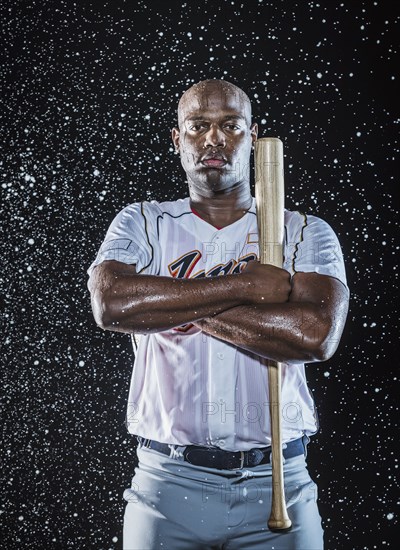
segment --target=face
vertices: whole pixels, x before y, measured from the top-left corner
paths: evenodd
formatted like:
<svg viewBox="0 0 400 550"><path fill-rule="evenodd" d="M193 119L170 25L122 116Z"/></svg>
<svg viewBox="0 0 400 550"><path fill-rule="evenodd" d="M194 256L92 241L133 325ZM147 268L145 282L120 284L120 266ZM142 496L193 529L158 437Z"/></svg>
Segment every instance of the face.
<svg viewBox="0 0 400 550"><path fill-rule="evenodd" d="M252 143L257 139L257 124L251 125L251 110L248 98L240 89L221 81L198 83L183 94L178 110L179 131L176 127L172 132L172 136L175 147L180 153L181 163L187 175L189 184L209 193L226 190L245 182L249 182L250 164L249 166Z"/></svg>

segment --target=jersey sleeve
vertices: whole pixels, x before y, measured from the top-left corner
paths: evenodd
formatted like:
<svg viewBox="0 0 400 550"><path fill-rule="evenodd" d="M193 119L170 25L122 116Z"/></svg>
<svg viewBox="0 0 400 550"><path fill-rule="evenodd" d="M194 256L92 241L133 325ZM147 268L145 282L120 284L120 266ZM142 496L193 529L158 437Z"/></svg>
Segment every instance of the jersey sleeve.
<svg viewBox="0 0 400 550"><path fill-rule="evenodd" d="M144 271L148 273L154 272L155 254L157 246L154 234L151 212L145 207L144 203L135 203L126 207L118 213L110 225L100 248L95 259L87 270L88 275L90 276L94 268L105 260L114 260L128 264L135 264L137 273Z"/></svg>
<svg viewBox="0 0 400 550"><path fill-rule="evenodd" d="M330 225L322 219L315 216L302 214L298 213L297 222L291 233L292 241L289 245L290 253L286 259L286 267L293 275L297 272L314 272L333 277L339 279L347 288L347 282L343 255L339 241L334 231Z"/></svg>

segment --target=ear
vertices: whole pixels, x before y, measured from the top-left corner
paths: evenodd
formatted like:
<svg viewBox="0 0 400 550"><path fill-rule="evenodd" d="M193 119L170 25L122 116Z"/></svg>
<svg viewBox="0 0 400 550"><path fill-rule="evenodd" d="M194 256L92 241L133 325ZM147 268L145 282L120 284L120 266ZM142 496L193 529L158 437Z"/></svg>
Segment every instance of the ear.
<svg viewBox="0 0 400 550"><path fill-rule="evenodd" d="M179 129L176 127L174 127L171 132L172 140L176 152L180 151L179 150L179 144L180 136Z"/></svg>
<svg viewBox="0 0 400 550"><path fill-rule="evenodd" d="M257 140L258 132L258 125L257 123L253 123L250 128L251 135L253 143Z"/></svg>

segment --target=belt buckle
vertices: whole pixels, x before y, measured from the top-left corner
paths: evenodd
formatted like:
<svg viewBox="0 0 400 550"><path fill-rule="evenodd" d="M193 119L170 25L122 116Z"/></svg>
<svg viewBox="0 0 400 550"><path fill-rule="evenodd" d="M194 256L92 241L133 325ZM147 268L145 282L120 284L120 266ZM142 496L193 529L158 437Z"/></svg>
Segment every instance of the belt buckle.
<svg viewBox="0 0 400 550"><path fill-rule="evenodd" d="M242 469L244 465L245 453L242 451L228 452L230 451L222 451L223 453L227 453L223 459L220 468L229 470L233 470ZM239 455L240 452L240 457ZM238 463L239 460L239 465Z"/></svg>

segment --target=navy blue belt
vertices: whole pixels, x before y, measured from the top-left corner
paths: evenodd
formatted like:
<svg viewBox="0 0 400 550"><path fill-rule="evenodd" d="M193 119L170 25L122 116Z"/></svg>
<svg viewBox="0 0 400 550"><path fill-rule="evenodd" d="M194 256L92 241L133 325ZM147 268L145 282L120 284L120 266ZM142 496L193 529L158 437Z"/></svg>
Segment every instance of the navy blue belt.
<svg viewBox="0 0 400 550"><path fill-rule="evenodd" d="M269 464L271 455L271 447L257 448L251 449L247 451L228 451L215 447L207 447L192 445L187 445L179 455L187 462L194 465L218 469L237 469L253 467L263 464ZM283 457L287 459L307 454L307 446L309 439L305 434L303 437L291 441L283 445ZM174 458L174 447L180 447L175 445L170 445L147 439L138 436L139 446L149 448Z"/></svg>

